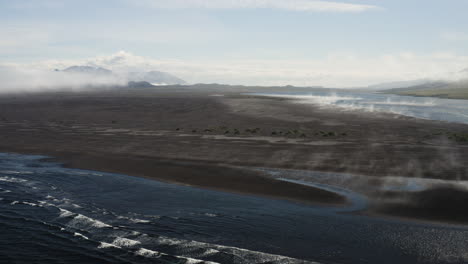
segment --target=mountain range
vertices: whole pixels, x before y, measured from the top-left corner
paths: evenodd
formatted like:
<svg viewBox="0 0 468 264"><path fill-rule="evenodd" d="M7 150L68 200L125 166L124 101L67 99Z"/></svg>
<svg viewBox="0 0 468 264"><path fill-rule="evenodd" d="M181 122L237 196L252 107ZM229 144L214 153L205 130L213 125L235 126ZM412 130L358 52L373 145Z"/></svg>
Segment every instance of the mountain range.
<svg viewBox="0 0 468 264"><path fill-rule="evenodd" d="M402 95L419 96L425 96L445 98L456 99L468 99L468 79L462 79L464 80L452 81L436 81L430 82L423 84L408 87L404 88L397 88L379 91L379 92L386 93Z"/></svg>
<svg viewBox="0 0 468 264"><path fill-rule="evenodd" d="M111 75L112 73L112 71L100 67L84 66L72 66L63 70L63 72L72 73L81 73L85 74L102 75Z"/></svg>
<svg viewBox="0 0 468 264"><path fill-rule="evenodd" d="M117 74L107 69L101 67L85 66L72 66L62 70L63 72L72 73L86 74L96 76L109 76L113 75L120 76L124 75L133 86L136 83L143 83L145 82L154 85L168 85L185 84L187 82L171 74L164 72L160 71L138 72L132 72L124 74Z"/></svg>
<svg viewBox="0 0 468 264"><path fill-rule="evenodd" d="M185 84L187 83L183 80L175 76L165 72L157 71L151 71L147 72L130 72L128 75L128 79L131 81L138 82L145 81L143 82L148 82L154 85L170 85L181 84Z"/></svg>

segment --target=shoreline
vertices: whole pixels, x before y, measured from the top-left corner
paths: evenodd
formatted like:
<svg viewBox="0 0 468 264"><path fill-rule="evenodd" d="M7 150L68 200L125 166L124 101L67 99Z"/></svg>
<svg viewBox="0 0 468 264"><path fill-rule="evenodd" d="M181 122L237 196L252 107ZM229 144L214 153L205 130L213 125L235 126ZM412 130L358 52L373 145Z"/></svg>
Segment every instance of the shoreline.
<svg viewBox="0 0 468 264"><path fill-rule="evenodd" d="M99 155L85 155L77 153L51 153L37 152L31 153L20 151L10 151L5 153L25 155L37 155L46 156L42 161L57 162L62 166L68 168L114 173L134 177L139 177L166 183L244 195L254 196L320 206L341 208L349 203L344 196L323 189L291 183L287 183L264 176L260 173L227 165L199 163L191 161L160 160L148 157L124 157L115 155L107 158ZM222 174L221 178L217 178L217 174Z"/></svg>
<svg viewBox="0 0 468 264"><path fill-rule="evenodd" d="M418 207L413 214L407 212L403 214L391 208L387 211L383 211L370 202L373 197L341 187L332 185L322 188L317 184L285 178L276 179L264 176L260 173L256 173L248 167L244 168L222 164L197 164L193 161L156 160L146 157L133 157L129 163L128 157L115 157L108 159L105 163L112 161L124 166L133 165L135 161L140 165L151 163L152 168L163 169L167 172L167 166L178 169L182 168L190 170L194 168L208 170L201 182L196 179L182 181L172 173L161 177L153 174L154 170L147 170L123 169L119 167L95 167L102 166L104 160L99 158L95 155L84 155L76 153L63 154L54 156L38 152L30 153L17 151L13 152L3 152L9 154L45 156L40 161L49 162L57 162L60 166L67 168L119 174L131 177L137 177L171 184L246 196L258 197L275 200L285 201L314 206L322 206L327 210L331 210L338 214L347 214L365 216L406 223L425 224L437 226L449 226L467 228L468 222L464 220L452 220L453 212L446 216L436 217L426 217L427 212L417 213ZM221 171L232 170L241 173L250 179L244 178L240 184L231 185L232 181L225 182L215 181L208 185L206 179L211 180L214 172ZM355 201L347 195L361 197L362 201ZM237 175L234 179L226 178L230 180L240 180ZM258 184L262 184L262 189L258 189ZM400 204L403 210L407 205ZM335 192L333 189L343 189Z"/></svg>
<svg viewBox="0 0 468 264"><path fill-rule="evenodd" d="M127 91L112 91L100 93L52 93L12 97L0 96L0 151L27 154L40 154L54 157L69 167L111 172L203 188L306 203L347 206L344 197L315 188L282 182L239 167L261 167L351 174L369 177L369 188L378 187L381 178L395 177L438 179L455 183L459 180L468 180L468 145L448 137L468 132L468 125L425 120L384 113L372 113L319 108L312 105L296 104L292 101L240 95L231 91L216 91L225 95L221 97L210 96L213 92L162 89ZM397 204L413 206L421 204L429 212L431 208L425 201L450 191L422 193L408 196L408 204ZM387 206L397 194L376 191L369 197ZM447 219L456 213L455 206L450 211L433 214ZM404 207L389 214L394 215L404 211Z"/></svg>

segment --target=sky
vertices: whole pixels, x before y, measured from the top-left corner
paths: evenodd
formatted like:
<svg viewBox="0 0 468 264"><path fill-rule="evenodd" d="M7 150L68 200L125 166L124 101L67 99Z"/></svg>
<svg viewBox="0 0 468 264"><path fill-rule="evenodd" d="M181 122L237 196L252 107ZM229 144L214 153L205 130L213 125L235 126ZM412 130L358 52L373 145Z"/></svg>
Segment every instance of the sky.
<svg viewBox="0 0 468 264"><path fill-rule="evenodd" d="M468 66L468 0L338 0L334 1L292 0L82 0L0 0L0 68L48 70L76 65L101 66L117 72L158 70L169 72L191 83L217 83L255 85L283 85L345 87L358 87L384 82L427 78L432 79L462 78Z"/></svg>

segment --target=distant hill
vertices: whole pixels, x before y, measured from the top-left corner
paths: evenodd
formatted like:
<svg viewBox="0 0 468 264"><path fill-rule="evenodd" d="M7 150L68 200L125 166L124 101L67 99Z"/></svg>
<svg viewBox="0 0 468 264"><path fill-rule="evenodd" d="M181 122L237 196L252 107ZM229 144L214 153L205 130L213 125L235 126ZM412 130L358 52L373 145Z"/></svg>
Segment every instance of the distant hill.
<svg viewBox="0 0 468 264"><path fill-rule="evenodd" d="M128 78L131 81L138 82L142 82L142 81L150 83L154 85L168 85L185 84L187 83L183 80L171 74L165 72L157 71L151 71L149 72L133 72L129 73Z"/></svg>
<svg viewBox="0 0 468 264"><path fill-rule="evenodd" d="M458 99L468 99L468 79L452 82L439 81L428 84L419 85L411 87L395 89L385 90L380 92L402 95L419 96L437 97L441 98Z"/></svg>
<svg viewBox="0 0 468 264"><path fill-rule="evenodd" d="M416 91L434 89L443 89L449 87L451 84L451 82L443 81L431 81L433 82L429 82L421 84L399 88L396 88L383 90L380 92L389 93L394 93L405 92Z"/></svg>
<svg viewBox="0 0 468 264"><path fill-rule="evenodd" d="M371 85L363 89L369 90L373 90L376 91L381 90L385 90L403 88L426 84L426 83L430 83L431 81L427 79L421 79L417 80L403 81L391 82L383 83L379 84Z"/></svg>
<svg viewBox="0 0 468 264"><path fill-rule="evenodd" d="M63 72L74 73L81 73L99 75L111 75L112 73L113 72L109 70L104 68L99 67L85 66L72 66L63 70Z"/></svg>

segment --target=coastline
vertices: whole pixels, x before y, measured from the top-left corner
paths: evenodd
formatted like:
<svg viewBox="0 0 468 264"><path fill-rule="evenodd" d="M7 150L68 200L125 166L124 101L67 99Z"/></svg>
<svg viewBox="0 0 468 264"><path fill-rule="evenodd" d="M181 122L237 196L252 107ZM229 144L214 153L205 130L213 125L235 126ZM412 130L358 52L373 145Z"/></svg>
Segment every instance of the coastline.
<svg viewBox="0 0 468 264"><path fill-rule="evenodd" d="M468 125L418 119L383 113L370 113L322 108L295 103L289 100L240 95L231 91L217 91L225 96L210 96L214 91L170 90L174 87L151 90L131 91L111 91L103 93L56 93L0 97L0 152L47 155L70 167L144 177L166 182L203 188L321 205L344 206L348 204L344 197L318 188L280 181L253 171L240 169L239 167L260 167L340 173L368 176L372 179L382 179L389 176L429 178L453 181L468 179L468 169L465 162L468 158L468 145L449 140L445 134L437 133L442 130L458 133L468 132ZM387 194L378 192L375 197ZM422 199L416 195L410 199ZM452 211L445 216L453 215Z"/></svg>
<svg viewBox="0 0 468 264"><path fill-rule="evenodd" d="M313 187L276 180L246 169L218 164L212 164L189 161L180 161L157 159L151 157L119 155L114 155L110 157L106 155L77 153L50 153L40 152L29 153L21 151L12 151L11 153L27 155L43 155L48 157L43 160L61 163L62 167L114 173L136 177L141 177L168 183L239 194L244 195L250 195L315 205L339 207L347 204L346 198L333 192Z"/></svg>
<svg viewBox="0 0 468 264"><path fill-rule="evenodd" d="M441 201L438 206L448 206L453 209L437 215L437 208L412 207L405 203L384 205L371 202L374 197L350 190L337 191L332 189L341 189L337 186L323 187L318 184L310 183L283 178L275 179L264 175L249 168L243 169L237 166L203 163L192 161L157 160L147 157L132 157L115 155L107 158L102 155L77 153L50 153L46 154L42 152L28 153L15 151L6 153L13 154L46 156L40 160L47 162L57 162L61 167L68 168L118 174L133 177L138 177L165 183L248 196L287 201L306 205L319 206L331 209L337 213L384 219L406 223L425 224L437 226L449 226L465 228L468 223L466 213L460 216L460 211L453 207L460 206L450 202L445 205ZM349 195L361 197L362 201L349 200ZM468 192L460 194L468 196ZM447 189L447 193L454 190ZM345 195L343 191L350 193ZM408 194L402 193L403 196Z"/></svg>

